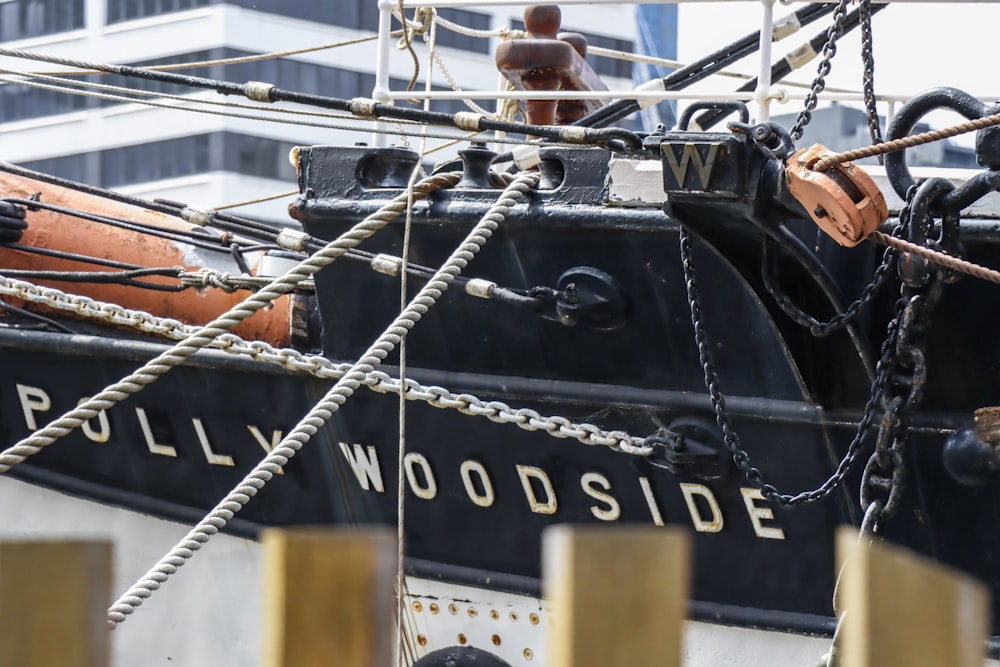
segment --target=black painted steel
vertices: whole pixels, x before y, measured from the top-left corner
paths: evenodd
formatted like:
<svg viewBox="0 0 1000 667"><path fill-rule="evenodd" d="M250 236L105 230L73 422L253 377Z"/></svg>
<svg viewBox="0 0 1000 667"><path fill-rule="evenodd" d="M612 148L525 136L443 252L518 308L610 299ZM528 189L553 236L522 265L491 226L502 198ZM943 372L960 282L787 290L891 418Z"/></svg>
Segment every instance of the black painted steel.
<svg viewBox="0 0 1000 667"><path fill-rule="evenodd" d="M693 247L704 332L726 393L726 412L754 464L781 490L813 490L827 481L848 449L870 394L873 351L879 351L900 283L893 277L845 327L818 338L773 300L761 270L764 240L786 296L817 319L833 318L868 282L883 258L873 243L847 250L828 238L816 243L815 227L784 190L780 163L743 133L665 133L657 158L671 162L671 203L664 209L607 207L608 150L544 148L541 187L513 210L466 272L521 293L543 285L565 299L555 316L450 290L407 336L407 376L421 383L645 437L660 434L662 447L648 459L414 401L408 402L406 478L408 572L537 595L541 529L557 523L620 522L681 525L694 532L693 610L698 618L764 627L829 632L834 526L860 523L859 471L852 471L824 501L790 511L768 503L724 458L693 335L678 237L681 224L701 239ZM188 521L214 505L327 388L327 382L205 350L151 386L108 411L106 426L98 419L11 471L23 479L159 515ZM1000 562L982 556L998 546L991 527L1000 521L1000 487L956 481L941 459L950 435L971 426L972 410L997 403L995 378L1000 370L1000 339L982 335L996 324L987 304L995 287L964 279L945 288L927 339L927 381L922 405L912 414L905 457L906 493L883 535L991 582L1000 601ZM396 523L397 397L361 389L246 508L232 530L250 535L262 525ZM10 443L161 351L164 345L118 333L80 336L2 328L0 361L7 371L0 385L0 436ZM392 149L314 147L300 151L301 193L292 210L313 238L333 238L399 194L412 154ZM334 361L354 361L399 310L399 282L355 262L335 262L315 276L323 353ZM411 261L436 267L495 200L500 190L481 174L461 188L436 193L413 209ZM996 224L981 223L963 242L971 260L1000 266ZM397 221L362 244L366 253L401 253L404 225Z"/></svg>

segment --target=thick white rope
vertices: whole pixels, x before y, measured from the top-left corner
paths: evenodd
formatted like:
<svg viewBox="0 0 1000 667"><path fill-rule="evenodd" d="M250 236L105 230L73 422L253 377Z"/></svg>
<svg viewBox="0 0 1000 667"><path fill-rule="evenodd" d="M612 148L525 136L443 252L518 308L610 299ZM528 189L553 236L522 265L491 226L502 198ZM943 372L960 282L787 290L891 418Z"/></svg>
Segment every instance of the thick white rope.
<svg viewBox="0 0 1000 667"><path fill-rule="evenodd" d="M108 624L113 628L130 614L232 518L297 452L332 416L355 391L438 299L485 243L518 200L538 183L538 174L524 174L512 183L430 280L404 310L351 368L278 445L196 526L162 559L112 605L108 612Z"/></svg>
<svg viewBox="0 0 1000 667"><path fill-rule="evenodd" d="M617 451L647 457L653 451L645 444L643 438L620 431L606 431L591 423L576 423L560 416L544 416L530 408L514 408L501 401L485 401L470 394L455 394L440 386L424 386L408 378L405 383L407 400L420 400L438 409L454 409L466 415L479 416L501 424L513 424L526 431L543 431L552 437L575 439L588 446L606 446ZM122 327L175 340L182 340L198 329L169 319L76 295L68 295L54 288L40 287L24 281L6 278L0 275L0 294ZM212 342L211 347L233 355L248 357L254 361L276 365L295 373L305 373L321 379L339 379L349 369L349 364L337 364L321 355L304 354L291 348L276 348L262 341L249 342L232 333L225 333ZM385 394L402 392L403 382L377 369L363 383L373 391Z"/></svg>
<svg viewBox="0 0 1000 667"><path fill-rule="evenodd" d="M0 453L0 475L108 408L136 393L221 335L269 304L362 242L403 212L408 197L405 192L288 272L208 324L192 333L189 337L162 353L133 373L108 387L51 423ZM456 173L425 178L415 189L421 199L444 185L452 185L460 179Z"/></svg>

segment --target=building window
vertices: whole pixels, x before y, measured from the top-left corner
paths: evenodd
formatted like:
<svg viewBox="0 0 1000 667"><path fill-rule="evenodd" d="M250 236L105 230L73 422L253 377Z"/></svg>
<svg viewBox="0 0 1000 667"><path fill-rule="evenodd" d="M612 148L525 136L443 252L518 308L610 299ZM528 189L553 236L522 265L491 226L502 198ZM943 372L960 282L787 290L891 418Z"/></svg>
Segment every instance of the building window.
<svg viewBox="0 0 1000 667"><path fill-rule="evenodd" d="M287 17L366 31L377 32L379 18L378 3L373 0L136 0L107 0L107 20L109 24L215 4L224 4ZM436 40L438 45L462 49L484 54L491 52L489 39L471 37L444 29L439 29ZM465 27L480 30L490 29L490 15L479 12L456 9L441 9L441 16ZM15 0L15 3L29 4L29 0ZM74 0L82 5L83 0ZM51 3L59 0L46 0Z"/></svg>
<svg viewBox="0 0 1000 667"><path fill-rule="evenodd" d="M94 183L110 188L199 174L219 169L256 177L288 181L295 181L295 171L288 160L288 154L296 143L227 132L219 132L185 137L105 150L25 162L21 163L23 167L76 181Z"/></svg>
<svg viewBox="0 0 1000 667"><path fill-rule="evenodd" d="M0 41L10 41L84 28L84 0L8 0L0 4Z"/></svg>
<svg viewBox="0 0 1000 667"><path fill-rule="evenodd" d="M0 122L8 122L64 113L80 110L88 107L87 98L77 95L71 95L59 92L32 87L24 84L9 83L11 84L0 84Z"/></svg>
<svg viewBox="0 0 1000 667"><path fill-rule="evenodd" d="M22 162L21 166L42 173L78 182L89 182L89 176L88 163L86 154L73 155Z"/></svg>
<svg viewBox="0 0 1000 667"><path fill-rule="evenodd" d="M214 0L107 0L107 22L111 24L124 21L174 12L212 4Z"/></svg>

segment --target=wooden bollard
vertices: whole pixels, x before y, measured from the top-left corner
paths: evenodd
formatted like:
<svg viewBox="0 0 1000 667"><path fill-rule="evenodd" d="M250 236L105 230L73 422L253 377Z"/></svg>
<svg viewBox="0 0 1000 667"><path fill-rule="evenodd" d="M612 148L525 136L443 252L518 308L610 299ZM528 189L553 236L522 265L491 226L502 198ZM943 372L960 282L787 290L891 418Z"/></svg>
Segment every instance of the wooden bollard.
<svg viewBox="0 0 1000 667"><path fill-rule="evenodd" d="M543 595L552 608L547 667L607 667L611 665L656 665L660 667L680 667L682 659L682 632L688 605L690 570L690 540L688 534L673 529L625 526L560 526L547 528L543 535Z"/></svg>
<svg viewBox="0 0 1000 667"><path fill-rule="evenodd" d="M391 530L337 531L325 529L270 529L263 532L264 566L263 605L264 667L381 667L391 665L395 642L394 609L394 588L396 568L396 538Z"/></svg>
<svg viewBox="0 0 1000 667"><path fill-rule="evenodd" d="M22 542L0 542L0 664L21 667L107 667L109 663L109 633L106 621L106 612L110 602L112 559L112 544L105 541L26 541Z"/></svg>
<svg viewBox="0 0 1000 667"><path fill-rule="evenodd" d="M989 622L988 594L985 586L971 578L899 548L882 542L871 543L859 540L856 530L843 527L837 534L837 559L843 568L840 604L845 611L842 652L844 667L982 667L985 659L985 640Z"/></svg>

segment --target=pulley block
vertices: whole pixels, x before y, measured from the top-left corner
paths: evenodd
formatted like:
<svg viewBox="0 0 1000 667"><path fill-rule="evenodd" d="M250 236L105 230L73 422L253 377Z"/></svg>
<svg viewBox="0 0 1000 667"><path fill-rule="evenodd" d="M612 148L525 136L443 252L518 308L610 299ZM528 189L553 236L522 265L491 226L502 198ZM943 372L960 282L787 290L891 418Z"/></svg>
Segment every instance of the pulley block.
<svg viewBox="0 0 1000 667"><path fill-rule="evenodd" d="M813 171L814 165L822 159L834 154L824 146L818 143L791 156L786 163L786 176L790 193L802 204L815 223L842 246L855 247L888 219L888 208L884 197L875 183L867 173L852 162L842 163L824 171Z"/></svg>

